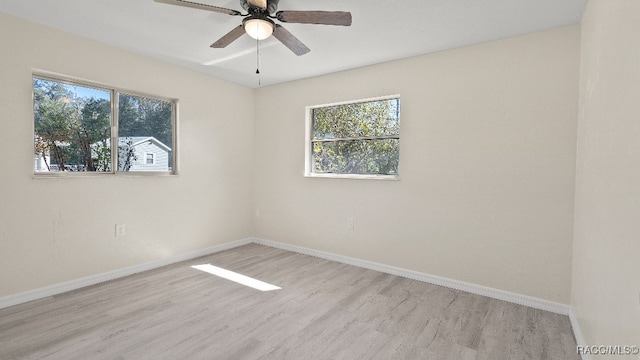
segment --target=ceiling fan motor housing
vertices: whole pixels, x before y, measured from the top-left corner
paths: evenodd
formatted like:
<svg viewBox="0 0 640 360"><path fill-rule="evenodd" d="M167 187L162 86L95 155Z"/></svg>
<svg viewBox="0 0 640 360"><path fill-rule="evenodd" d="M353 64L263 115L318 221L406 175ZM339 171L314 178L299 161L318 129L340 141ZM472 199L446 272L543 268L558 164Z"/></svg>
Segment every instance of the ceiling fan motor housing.
<svg viewBox="0 0 640 360"><path fill-rule="evenodd" d="M263 13L268 15L276 12L278 7L279 0L267 0L266 2L267 4L266 9L254 5L247 0L240 0L241 7L247 11L251 14L258 13Z"/></svg>

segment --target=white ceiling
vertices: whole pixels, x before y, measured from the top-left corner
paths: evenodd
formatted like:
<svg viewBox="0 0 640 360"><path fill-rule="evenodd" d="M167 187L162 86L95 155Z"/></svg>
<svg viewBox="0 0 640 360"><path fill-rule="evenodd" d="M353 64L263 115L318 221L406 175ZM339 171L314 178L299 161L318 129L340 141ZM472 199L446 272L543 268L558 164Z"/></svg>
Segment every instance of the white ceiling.
<svg viewBox="0 0 640 360"><path fill-rule="evenodd" d="M279 10L304 10L351 11L353 18L352 27L298 24L283 24L286 28L311 49L310 53L297 57L273 37L261 42L261 86L270 85L463 46L579 23L587 0L357 0L350 1L330 0L280 0ZM256 41L245 35L224 49L213 49L208 46L242 22L240 17L158 3L150 0L0 0L0 11L195 70L250 87L258 87L256 45ZM239 0L191 0L211 5L241 10Z"/></svg>

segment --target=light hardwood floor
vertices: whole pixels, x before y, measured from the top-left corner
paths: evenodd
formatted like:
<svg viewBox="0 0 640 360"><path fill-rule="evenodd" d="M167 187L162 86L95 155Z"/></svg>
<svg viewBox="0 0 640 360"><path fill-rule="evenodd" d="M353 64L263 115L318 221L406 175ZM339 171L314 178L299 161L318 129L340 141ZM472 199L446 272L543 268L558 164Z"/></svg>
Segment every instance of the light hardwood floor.
<svg viewBox="0 0 640 360"><path fill-rule="evenodd" d="M460 360L540 359L577 360L576 345L568 317L421 282L259 245L252 244L230 250L82 289L0 310L0 359L259 359L290 360L317 359L419 359ZM189 267L197 264L212 264L279 286L281 290L261 292Z"/></svg>

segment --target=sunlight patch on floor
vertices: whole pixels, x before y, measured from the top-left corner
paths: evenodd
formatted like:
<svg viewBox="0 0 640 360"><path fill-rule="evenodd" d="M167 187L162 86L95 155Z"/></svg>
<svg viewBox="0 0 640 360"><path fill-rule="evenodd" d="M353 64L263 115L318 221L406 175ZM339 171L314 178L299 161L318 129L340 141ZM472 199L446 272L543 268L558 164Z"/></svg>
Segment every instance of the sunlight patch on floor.
<svg viewBox="0 0 640 360"><path fill-rule="evenodd" d="M208 264L197 265L191 266L192 268L206 272L240 284L262 291L269 291L282 289L280 287L246 276L238 273Z"/></svg>

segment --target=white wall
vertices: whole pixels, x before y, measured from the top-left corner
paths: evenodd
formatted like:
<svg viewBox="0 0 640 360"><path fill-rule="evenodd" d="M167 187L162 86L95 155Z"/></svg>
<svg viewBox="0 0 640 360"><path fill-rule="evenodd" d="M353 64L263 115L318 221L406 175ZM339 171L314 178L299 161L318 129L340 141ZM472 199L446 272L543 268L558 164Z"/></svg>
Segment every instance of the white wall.
<svg viewBox="0 0 640 360"><path fill-rule="evenodd" d="M578 127L578 136L572 302L587 343L609 345L640 345L640 99L640 2L631 0L590 0L582 20L582 34L580 98L580 113ZM611 359L627 357L610 356Z"/></svg>
<svg viewBox="0 0 640 360"><path fill-rule="evenodd" d="M260 89L257 96L254 196L255 206L261 215L254 220L256 236L410 269L568 304L570 300L576 133L579 61L579 27L573 26L339 73ZM305 106L371 97L401 93L401 117L400 182L310 178L303 178ZM355 231L346 230L347 218L355 218Z"/></svg>
<svg viewBox="0 0 640 360"><path fill-rule="evenodd" d="M0 193L0 297L57 283L205 248L217 244L247 237L252 234L252 202L250 193L252 169L254 112L251 104L255 91L249 89L9 16L0 14ZM180 176L172 177L129 177L107 176L67 179L35 179L33 175L33 136L32 69L41 69L154 95L179 99L179 139ZM115 223L125 223L127 235L123 238L114 238Z"/></svg>

